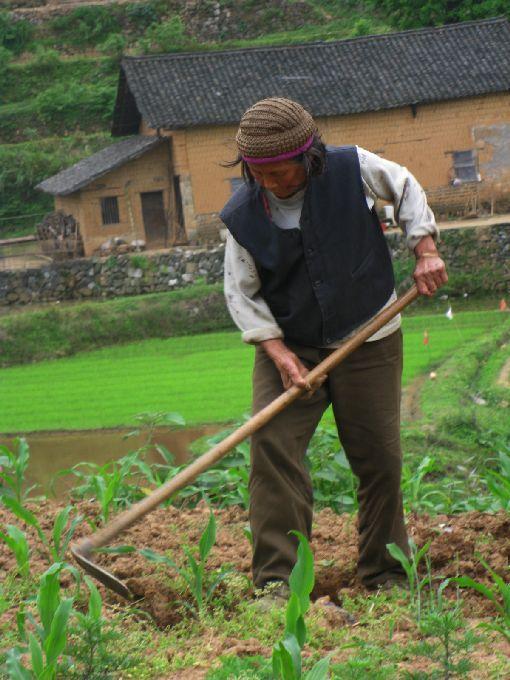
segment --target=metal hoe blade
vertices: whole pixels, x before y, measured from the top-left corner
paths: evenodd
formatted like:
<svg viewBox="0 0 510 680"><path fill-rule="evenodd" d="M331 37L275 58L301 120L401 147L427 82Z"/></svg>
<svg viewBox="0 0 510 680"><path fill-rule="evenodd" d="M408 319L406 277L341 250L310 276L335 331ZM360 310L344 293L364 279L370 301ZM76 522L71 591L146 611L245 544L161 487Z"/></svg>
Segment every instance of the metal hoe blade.
<svg viewBox="0 0 510 680"><path fill-rule="evenodd" d="M129 600L133 600L133 595L129 589L124 583L109 572L90 560L89 557L91 551L83 548L81 543L79 552L76 546L71 546L71 553L78 564L89 574L108 588L123 597Z"/></svg>

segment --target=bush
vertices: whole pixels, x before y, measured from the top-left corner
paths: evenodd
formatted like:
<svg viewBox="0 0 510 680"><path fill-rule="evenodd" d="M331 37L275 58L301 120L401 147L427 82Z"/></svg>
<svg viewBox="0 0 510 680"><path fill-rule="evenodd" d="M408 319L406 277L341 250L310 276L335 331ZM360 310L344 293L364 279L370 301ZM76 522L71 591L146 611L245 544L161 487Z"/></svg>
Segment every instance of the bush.
<svg viewBox="0 0 510 680"><path fill-rule="evenodd" d="M60 82L37 95L35 102L35 112L43 121L51 125L54 130L79 126L82 121L102 123L108 120L111 116L115 99L115 88L109 85L97 85L74 82L64 83Z"/></svg>
<svg viewBox="0 0 510 680"><path fill-rule="evenodd" d="M55 18L51 23L52 30L60 36L67 44L82 45L98 43L112 33L119 33L121 29L118 18L111 8L100 6L83 6L75 9L65 16Z"/></svg>
<svg viewBox="0 0 510 680"><path fill-rule="evenodd" d="M185 27L180 17L176 15L167 21L157 24L151 25L147 31L145 37L139 41L139 45L144 53L157 52L171 52L181 49L187 44L191 45L191 41L185 34Z"/></svg>
<svg viewBox="0 0 510 680"><path fill-rule="evenodd" d="M131 25L135 28L143 30L147 29L152 24L156 23L159 19L158 13L152 3L130 3L125 8L125 15Z"/></svg>
<svg viewBox="0 0 510 680"><path fill-rule="evenodd" d="M46 78L53 78L61 62L58 51L46 48L38 44L35 51L34 56L30 63L31 69L33 73L43 76Z"/></svg>
<svg viewBox="0 0 510 680"><path fill-rule="evenodd" d="M15 54L20 54L29 44L33 36L34 28L31 23L24 19L14 20L8 12L2 11L0 14L0 46L6 48Z"/></svg>

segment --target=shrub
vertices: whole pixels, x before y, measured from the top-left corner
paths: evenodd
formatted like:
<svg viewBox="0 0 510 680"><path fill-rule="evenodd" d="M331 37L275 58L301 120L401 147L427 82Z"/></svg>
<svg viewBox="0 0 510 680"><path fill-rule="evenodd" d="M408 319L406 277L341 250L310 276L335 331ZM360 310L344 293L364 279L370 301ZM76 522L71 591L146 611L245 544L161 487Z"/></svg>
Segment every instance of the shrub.
<svg viewBox="0 0 510 680"><path fill-rule="evenodd" d="M33 35L34 29L31 23L23 19L14 20L8 12L2 11L0 14L0 46L6 48L15 54L19 54L27 47L31 40Z"/></svg>
<svg viewBox="0 0 510 680"><path fill-rule="evenodd" d="M185 34L185 27L180 17L176 15L164 22L153 24L149 27L144 38L139 42L142 51L146 53L153 52L169 52L178 50L184 47L190 41Z"/></svg>
<svg viewBox="0 0 510 680"><path fill-rule="evenodd" d="M35 104L36 113L42 120L56 129L64 127L74 127L83 121L100 123L109 119L113 108L116 90L109 85L100 84L96 85L77 82L64 83L60 82L42 92L36 97Z"/></svg>
<svg viewBox="0 0 510 680"><path fill-rule="evenodd" d="M51 23L52 30L56 33L66 42L75 45L93 44L99 42L103 38L111 34L120 32L120 26L117 17L111 8L99 6L85 6L78 7L65 16L55 18Z"/></svg>
<svg viewBox="0 0 510 680"><path fill-rule="evenodd" d="M125 9L125 15L131 25L136 28L144 30L148 28L151 24L156 23L159 19L157 11L152 3L129 3Z"/></svg>

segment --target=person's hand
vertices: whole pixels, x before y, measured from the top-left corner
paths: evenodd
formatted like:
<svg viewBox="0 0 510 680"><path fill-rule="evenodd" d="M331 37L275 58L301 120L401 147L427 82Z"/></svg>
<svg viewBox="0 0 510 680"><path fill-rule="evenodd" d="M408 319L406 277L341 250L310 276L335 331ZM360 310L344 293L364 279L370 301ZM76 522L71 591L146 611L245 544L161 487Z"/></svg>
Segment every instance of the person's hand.
<svg viewBox="0 0 510 680"><path fill-rule="evenodd" d="M418 257L413 276L420 294L424 295L431 296L444 284L448 281L448 277L446 271L445 263L438 254L426 253Z"/></svg>
<svg viewBox="0 0 510 680"><path fill-rule="evenodd" d="M431 236L425 236L418 244L414 250L416 258L416 263L413 276L420 294L430 296L434 294L438 288L448 281L445 264L441 258L436 248L434 240Z"/></svg>
<svg viewBox="0 0 510 680"><path fill-rule="evenodd" d="M272 360L280 373L284 389L286 390L295 385L300 388L304 388L308 394L311 394L325 381L326 375L312 385L308 382L307 377L309 371L304 365L296 354L289 349L281 339L270 339L260 343L265 351Z"/></svg>

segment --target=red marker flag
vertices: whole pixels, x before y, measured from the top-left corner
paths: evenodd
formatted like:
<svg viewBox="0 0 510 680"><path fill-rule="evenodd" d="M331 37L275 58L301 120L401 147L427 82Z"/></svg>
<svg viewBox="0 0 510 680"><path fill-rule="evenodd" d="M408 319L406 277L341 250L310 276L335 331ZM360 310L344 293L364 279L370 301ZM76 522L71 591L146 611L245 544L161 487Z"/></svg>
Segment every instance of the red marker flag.
<svg viewBox="0 0 510 680"><path fill-rule="evenodd" d="M428 332L429 331L425 330L423 336L423 343L424 345L428 345L429 343L429 337Z"/></svg>
<svg viewBox="0 0 510 680"><path fill-rule="evenodd" d="M508 311L508 306L505 299L503 297L500 301L499 306L499 311Z"/></svg>

